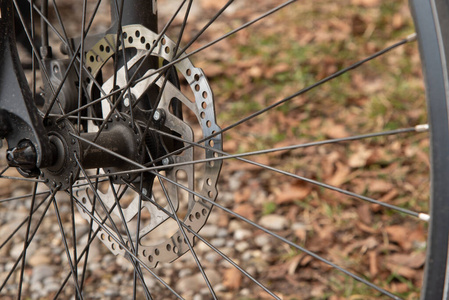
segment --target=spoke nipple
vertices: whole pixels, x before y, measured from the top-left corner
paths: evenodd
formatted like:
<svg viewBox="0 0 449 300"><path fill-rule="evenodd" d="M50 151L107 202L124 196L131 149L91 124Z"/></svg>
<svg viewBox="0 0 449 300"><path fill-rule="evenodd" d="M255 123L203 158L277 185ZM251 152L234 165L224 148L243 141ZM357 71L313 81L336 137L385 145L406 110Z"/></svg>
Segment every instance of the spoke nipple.
<svg viewBox="0 0 449 300"><path fill-rule="evenodd" d="M416 41L417 37L417 34L415 33L413 33L411 34L406 37L406 41L409 42Z"/></svg>
<svg viewBox="0 0 449 300"><path fill-rule="evenodd" d="M420 219L427 222L430 220L430 215L422 213L419 213L418 218L419 216L419 220Z"/></svg>
<svg viewBox="0 0 449 300"><path fill-rule="evenodd" d="M419 124L421 125L416 125L415 127L415 131L418 132L425 132L429 130L429 125L427 124Z"/></svg>

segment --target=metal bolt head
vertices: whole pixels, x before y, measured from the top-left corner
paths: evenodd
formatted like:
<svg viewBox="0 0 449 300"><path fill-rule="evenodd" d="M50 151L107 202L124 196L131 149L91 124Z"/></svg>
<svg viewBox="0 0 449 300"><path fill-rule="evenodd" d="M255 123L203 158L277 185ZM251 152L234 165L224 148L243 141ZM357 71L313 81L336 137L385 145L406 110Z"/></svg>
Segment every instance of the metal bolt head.
<svg viewBox="0 0 449 300"><path fill-rule="evenodd" d="M155 121L159 121L161 118L161 114L159 110L156 110L154 113L153 118Z"/></svg>
<svg viewBox="0 0 449 300"><path fill-rule="evenodd" d="M162 164L165 165L166 165L170 164L170 160L167 156L167 158L165 158L162 160Z"/></svg>
<svg viewBox="0 0 449 300"><path fill-rule="evenodd" d="M146 196L147 194L148 196L148 190L145 188L142 189L142 194Z"/></svg>
<svg viewBox="0 0 449 300"><path fill-rule="evenodd" d="M129 107L130 103L129 97L127 96L123 99L123 103L125 107Z"/></svg>

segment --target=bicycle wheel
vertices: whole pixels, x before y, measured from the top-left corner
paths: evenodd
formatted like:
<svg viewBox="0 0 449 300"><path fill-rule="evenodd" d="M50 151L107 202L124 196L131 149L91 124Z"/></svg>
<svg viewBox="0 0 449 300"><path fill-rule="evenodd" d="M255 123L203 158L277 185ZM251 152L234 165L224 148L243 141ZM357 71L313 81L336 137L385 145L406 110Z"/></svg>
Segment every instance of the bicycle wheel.
<svg viewBox="0 0 449 300"><path fill-rule="evenodd" d="M6 138L2 161L0 213L0 294L3 298L48 299L55 298L214 299L355 299L402 298L441 299L448 296L446 281L448 230L444 223L448 216L446 171L449 149L446 44L449 7L445 1L411 1L413 16L407 16L408 4L361 0L345 1L346 8L328 1L304 3L281 1L243 3L231 1L157 1L112 1L108 5L98 2L45 1L41 3L1 0L2 59L0 107L9 114L23 116L9 106L20 88L42 130L21 138L20 121L0 113L0 135ZM50 159L34 162L39 153L41 136L49 149ZM427 101L425 105L419 59L423 64ZM8 40L14 22L20 61L16 53L16 41Z"/></svg>

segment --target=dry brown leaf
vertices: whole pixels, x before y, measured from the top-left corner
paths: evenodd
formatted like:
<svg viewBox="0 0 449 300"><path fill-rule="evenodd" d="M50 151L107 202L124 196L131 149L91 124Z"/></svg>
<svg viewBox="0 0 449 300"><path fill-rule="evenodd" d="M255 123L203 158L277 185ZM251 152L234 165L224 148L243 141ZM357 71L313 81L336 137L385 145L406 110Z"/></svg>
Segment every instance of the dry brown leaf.
<svg viewBox="0 0 449 300"><path fill-rule="evenodd" d="M366 224L371 224L372 222L372 216L371 205L367 204L363 204L357 208L357 212L360 218L359 219Z"/></svg>
<svg viewBox="0 0 449 300"><path fill-rule="evenodd" d="M249 199L251 195L251 189L247 187L245 187L245 188L237 190L234 194L234 202L237 203L241 203L246 201L249 200Z"/></svg>
<svg viewBox="0 0 449 300"><path fill-rule="evenodd" d="M368 181L368 190L371 192L382 192L380 193L390 192L394 187L395 186L391 183L384 180L374 179Z"/></svg>
<svg viewBox="0 0 449 300"><path fill-rule="evenodd" d="M229 289L237 290L241 287L242 279L242 275L240 271L235 268L225 269L223 276L224 277L223 284L223 285Z"/></svg>
<svg viewBox="0 0 449 300"><path fill-rule="evenodd" d="M379 197L378 201L383 202L389 202L395 198L398 194L398 191L395 189L393 189L386 194L380 198Z"/></svg>
<svg viewBox="0 0 449 300"><path fill-rule="evenodd" d="M418 252L420 253L404 254L398 253L389 255L386 259L387 262L393 264L406 267L415 269L419 268L423 266L425 262L426 256L424 252Z"/></svg>
<svg viewBox="0 0 449 300"><path fill-rule="evenodd" d="M404 18L402 14L401 13L397 13L393 15L392 23L392 27L395 29L397 29L401 28L404 24Z"/></svg>
<svg viewBox="0 0 449 300"><path fill-rule="evenodd" d="M227 0L201 0L201 4L204 9L218 10L220 9L226 4Z"/></svg>
<svg viewBox="0 0 449 300"><path fill-rule="evenodd" d="M366 165L367 161L372 154L374 150L367 150L365 146L361 145L360 145L355 153L354 153L350 156L348 161L348 165L353 168L357 168L362 167Z"/></svg>
<svg viewBox="0 0 449 300"><path fill-rule="evenodd" d="M350 2L354 5L357 5L367 7L376 7L380 4L380 0L353 0Z"/></svg>
<svg viewBox="0 0 449 300"><path fill-rule="evenodd" d="M415 270L411 268L390 263L386 263L386 268L392 272L410 279L414 277L416 273L416 271Z"/></svg>
<svg viewBox="0 0 449 300"><path fill-rule="evenodd" d="M289 262L288 274L291 275L295 274L296 271L302 260L303 256L304 255L298 255L294 257L293 257Z"/></svg>
<svg viewBox="0 0 449 300"><path fill-rule="evenodd" d="M370 274L373 276L377 275L378 271L377 260L377 252L375 251L370 251L368 252L369 262L369 266Z"/></svg>
<svg viewBox="0 0 449 300"><path fill-rule="evenodd" d="M336 168L337 168L335 172L328 182L328 184L336 187L340 187L343 183L345 183L350 172L350 168L347 165L340 162L336 162Z"/></svg>
<svg viewBox="0 0 449 300"><path fill-rule="evenodd" d="M224 144L223 145L224 151L229 152L227 153L232 153L238 150L238 148L239 144L237 140L233 139L228 139L230 140L225 140Z"/></svg>
<svg viewBox="0 0 449 300"><path fill-rule="evenodd" d="M374 234L378 233L379 230L372 227L373 226L368 226L364 224L361 222L357 222L356 225L358 228L364 232L371 233L369 234Z"/></svg>
<svg viewBox="0 0 449 300"><path fill-rule="evenodd" d="M387 233L390 240L397 243L405 250L409 250L412 246L412 242L409 238L409 231L406 227L398 225L393 225L385 228L385 230Z"/></svg>
<svg viewBox="0 0 449 300"><path fill-rule="evenodd" d="M324 128L323 130L325 135L332 139L339 138L343 138L348 136L349 135L344 125L338 124L333 123L335 122L328 122Z"/></svg>
<svg viewBox="0 0 449 300"><path fill-rule="evenodd" d="M271 78L275 75L281 73L287 72L291 70L292 70L292 66L286 63L281 63L279 64L266 70L265 75L266 78Z"/></svg>
<svg viewBox="0 0 449 300"><path fill-rule="evenodd" d="M407 283L402 283L404 282L397 283L393 282L391 286L391 291L395 293L396 294L405 293L409 292L409 288L410 289ZM413 298L409 298L407 299L411 299Z"/></svg>
<svg viewBox="0 0 449 300"><path fill-rule="evenodd" d="M275 200L277 204L283 204L292 202L296 200L301 200L305 197L309 195L312 189L310 186L306 185L289 185L276 193L276 200Z"/></svg>
<svg viewBox="0 0 449 300"><path fill-rule="evenodd" d="M255 211L254 205L248 204L244 203L246 204L241 204L234 208L234 212L250 220L254 221L255 219L255 215L254 211Z"/></svg>
<svg viewBox="0 0 449 300"><path fill-rule="evenodd" d="M368 250L374 249L378 244L378 243L375 237L372 236L364 240L358 241L356 241L347 246L343 251L344 255L346 256L355 250L355 249L360 248L360 252L364 253Z"/></svg>

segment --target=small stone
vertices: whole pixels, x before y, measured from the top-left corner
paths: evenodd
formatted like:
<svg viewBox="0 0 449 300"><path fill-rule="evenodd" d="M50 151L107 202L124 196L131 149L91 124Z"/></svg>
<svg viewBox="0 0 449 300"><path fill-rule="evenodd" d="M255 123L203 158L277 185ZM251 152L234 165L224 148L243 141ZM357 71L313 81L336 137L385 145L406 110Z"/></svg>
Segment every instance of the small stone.
<svg viewBox="0 0 449 300"><path fill-rule="evenodd" d="M238 229L242 228L242 225L240 221L235 220L231 220L228 227L229 231L233 232L237 230Z"/></svg>
<svg viewBox="0 0 449 300"><path fill-rule="evenodd" d="M189 291L197 292L204 288L208 288L201 273L197 273L193 275L181 278L180 278L176 284L176 291L179 291L181 293L185 293ZM213 286L221 282L221 278L220 274L216 271L212 269L206 269L205 271L208 278L212 286Z"/></svg>
<svg viewBox="0 0 449 300"><path fill-rule="evenodd" d="M205 225L200 231L200 235L205 238L209 238L216 237L218 232L218 228L216 225L210 224L212 225Z"/></svg>
<svg viewBox="0 0 449 300"><path fill-rule="evenodd" d="M249 244L247 242L243 241L241 242L240 242L235 245L235 249L240 252L243 252L249 248Z"/></svg>
<svg viewBox="0 0 449 300"><path fill-rule="evenodd" d="M232 239L229 240L228 239L225 246L230 248L234 247L235 243L236 242Z"/></svg>
<svg viewBox="0 0 449 300"><path fill-rule="evenodd" d="M262 217L259 221L259 224L264 227L270 230L281 230L285 229L289 226L289 222L287 218L283 216L277 215L271 214L273 215L266 215Z"/></svg>
<svg viewBox="0 0 449 300"><path fill-rule="evenodd" d="M213 246L219 248L225 246L226 242L226 239L222 238L215 238L217 239L212 239L210 242Z"/></svg>
<svg viewBox="0 0 449 300"><path fill-rule="evenodd" d="M203 300L203 296L200 294L196 294L195 296L194 294L193 300Z"/></svg>
<svg viewBox="0 0 449 300"><path fill-rule="evenodd" d="M189 269L183 269L181 270L180 270L178 275L179 275L180 278L188 276L192 274L192 271Z"/></svg>
<svg viewBox="0 0 449 300"><path fill-rule="evenodd" d="M307 230L307 225L306 225L303 223L297 222L292 224L291 229L295 231L298 230Z"/></svg>
<svg viewBox="0 0 449 300"><path fill-rule="evenodd" d="M270 243L270 238L269 236L265 234L260 234L262 235L257 235L254 240L255 244L259 247L262 247Z"/></svg>
<svg viewBox="0 0 449 300"><path fill-rule="evenodd" d="M47 248L42 248L38 250L30 257L29 261L28 259L28 264L34 267L42 265L48 265L52 263L52 257L50 254L50 250Z"/></svg>
<svg viewBox="0 0 449 300"><path fill-rule="evenodd" d="M219 230L217 232L217 237L220 238L224 238L228 236L228 230L224 228L219 228Z"/></svg>
<svg viewBox="0 0 449 300"><path fill-rule="evenodd" d="M237 229L234 233L234 239L240 241L240 240L244 240L252 236L252 232L250 230L244 229Z"/></svg>
<svg viewBox="0 0 449 300"><path fill-rule="evenodd" d="M215 252L208 252L205 256L206 261L213 263L217 261L217 260L221 258L221 256Z"/></svg>
<svg viewBox="0 0 449 300"><path fill-rule="evenodd" d="M54 267L47 265L38 265L33 268L32 276L31 277L31 283L34 284L37 282L39 282L43 281L48 278L53 276L55 272L54 269Z"/></svg>
<svg viewBox="0 0 449 300"><path fill-rule="evenodd" d="M245 288L246 289L242 289L240 292L240 295L244 296L248 296L251 295L251 291L249 289Z"/></svg>

